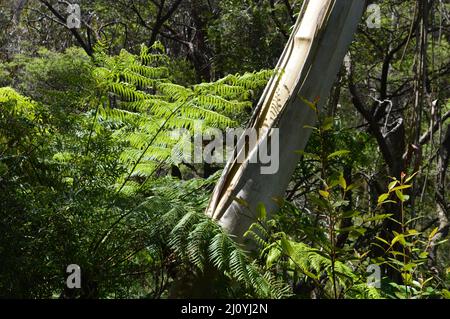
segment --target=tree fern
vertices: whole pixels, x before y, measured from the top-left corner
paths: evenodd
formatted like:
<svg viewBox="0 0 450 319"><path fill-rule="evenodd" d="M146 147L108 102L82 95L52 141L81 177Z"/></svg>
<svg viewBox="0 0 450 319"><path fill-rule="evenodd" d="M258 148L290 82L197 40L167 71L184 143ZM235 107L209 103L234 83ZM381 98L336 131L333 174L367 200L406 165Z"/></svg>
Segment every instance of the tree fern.
<svg viewBox="0 0 450 319"><path fill-rule="evenodd" d="M170 131L180 129L186 129L193 133L195 128L199 128L204 131L214 128L224 129L237 126L236 114L252 107L251 99L253 90L262 88L271 75L270 71L243 74L243 76L231 75L212 83L207 83L186 87L171 82L168 67L170 60L164 53L164 47L158 41L150 49L143 45L138 56L129 53L123 49L118 56L107 56L100 43L95 51L95 60L98 66L93 72L101 96L109 96L109 102L98 107L100 123L116 124L115 128L118 132L113 135L120 141L129 144L121 158L128 167L130 176L147 177L153 173L154 162L161 163L166 167L173 164L170 154L178 140L171 138ZM122 181L132 182L125 177L117 183L118 188ZM155 145L149 146L150 140ZM136 160L143 162L136 165ZM131 190L131 185L127 189Z"/></svg>
<svg viewBox="0 0 450 319"><path fill-rule="evenodd" d="M280 298L288 296L290 288L284 285L273 277L270 273L263 271L256 263L251 262L245 251L240 248L229 235L225 233L219 225L200 212L190 212L185 215L174 228L171 233L170 245L177 254L200 269L202 269L207 259L220 271L227 275L231 278L252 289L257 297L268 298Z"/></svg>
<svg viewBox="0 0 450 319"><path fill-rule="evenodd" d="M149 112L138 112L101 103L98 107L98 116L94 118L92 110L87 116L91 120L95 119L97 128L115 122L113 138L126 145L120 156L120 162L134 167L132 174L133 178L124 183L119 196L114 192L108 195L123 200L123 195L130 196L135 193L136 205L126 204L122 208L118 201L108 201L108 207L101 207L105 212L101 219L103 227L101 232L93 234L90 249L92 256L104 257L101 262L110 265L112 269L119 267L124 260L131 262L140 258L148 258L150 264L161 267L160 263L167 262L160 259L160 251L170 249L170 255L201 271L206 264L211 264L227 277L231 285L223 289L230 289L237 285L241 287L252 297L281 298L289 295L289 288L250 259L247 255L220 226L203 214L204 209L209 198L208 193L204 190L212 188L219 176L219 172L206 179L195 179L183 181L166 176L153 179L151 183L142 183L140 178L152 175L169 154L169 131L162 131L148 148L147 136L157 131L165 119ZM0 102L2 109L33 114L35 103L9 88L2 88L0 92ZM120 251L123 228L126 224L139 225L143 229L135 229L133 233L138 239L142 234L146 241L124 252ZM63 149L50 158L62 169L69 170L80 157L69 149ZM123 176L114 182L117 188L125 180ZM106 179L106 189L114 179ZM81 136L87 137L88 132L82 131ZM91 125L87 125L82 127L86 131ZM137 188L143 191L136 194ZM144 158L139 161L144 151ZM177 119L182 118L180 113Z"/></svg>

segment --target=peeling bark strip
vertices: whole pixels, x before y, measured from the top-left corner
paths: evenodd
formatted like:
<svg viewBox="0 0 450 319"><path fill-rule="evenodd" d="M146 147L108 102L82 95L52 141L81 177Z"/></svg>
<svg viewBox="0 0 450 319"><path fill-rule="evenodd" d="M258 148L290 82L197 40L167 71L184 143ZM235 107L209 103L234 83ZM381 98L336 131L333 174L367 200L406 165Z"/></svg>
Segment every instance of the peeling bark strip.
<svg viewBox="0 0 450 319"><path fill-rule="evenodd" d="M305 2L286 46L277 66L278 73L269 82L248 126L258 131L258 146L249 151L244 162L240 164L232 159L227 164L210 200L206 213L218 222L232 234L237 236L238 241L243 241L242 235L256 219L256 208L260 202L264 204L268 212L274 211L278 206L273 199L283 196L300 156L296 151L304 149L311 133L305 126L314 124L316 120L314 111L303 102L302 98L312 101L320 97L317 107L321 108L326 101L365 8L365 1L359 0L311 0ZM260 145L264 145L271 136L270 128L279 127L280 170L273 175L262 175L260 170L263 165L249 161ZM245 147L235 150L235 155L245 151ZM243 199L238 202L236 198Z"/></svg>

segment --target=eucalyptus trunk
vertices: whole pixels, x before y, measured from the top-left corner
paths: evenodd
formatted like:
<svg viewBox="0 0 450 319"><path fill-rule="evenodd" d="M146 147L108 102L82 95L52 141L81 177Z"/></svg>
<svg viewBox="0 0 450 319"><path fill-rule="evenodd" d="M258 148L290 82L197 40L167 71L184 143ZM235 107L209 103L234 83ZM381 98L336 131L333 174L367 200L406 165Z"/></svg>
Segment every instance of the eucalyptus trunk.
<svg viewBox="0 0 450 319"><path fill-rule="evenodd" d="M318 100L316 106L320 109L326 102L363 13L365 6L365 0L305 0L291 35L276 68L276 72L266 87L248 127L257 130L257 143L253 147L246 142L245 136L241 136L241 147L235 147L235 155L227 164L218 183L215 188L206 212L211 217L219 222L230 234L235 235L238 241L243 241L243 235L259 214L257 207L263 204L269 214L277 209L277 201L273 199L283 197L300 157L299 150L304 150L311 133L310 127L316 123L316 113L305 101ZM259 161L255 162L250 160L256 156L259 148L269 144L274 146L270 151L274 154L279 149L279 169L272 174L261 174L267 166ZM239 155L246 159L238 161Z"/></svg>

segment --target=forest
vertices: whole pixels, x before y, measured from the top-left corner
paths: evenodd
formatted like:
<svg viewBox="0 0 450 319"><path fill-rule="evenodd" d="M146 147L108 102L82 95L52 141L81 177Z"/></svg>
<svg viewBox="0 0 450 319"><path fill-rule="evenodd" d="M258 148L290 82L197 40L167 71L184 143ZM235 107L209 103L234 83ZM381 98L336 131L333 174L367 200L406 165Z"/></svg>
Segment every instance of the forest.
<svg viewBox="0 0 450 319"><path fill-rule="evenodd" d="M450 191L450 2L441 0L12 0L0 0L0 299L168 299L201 298L234 299L450 299Z"/></svg>

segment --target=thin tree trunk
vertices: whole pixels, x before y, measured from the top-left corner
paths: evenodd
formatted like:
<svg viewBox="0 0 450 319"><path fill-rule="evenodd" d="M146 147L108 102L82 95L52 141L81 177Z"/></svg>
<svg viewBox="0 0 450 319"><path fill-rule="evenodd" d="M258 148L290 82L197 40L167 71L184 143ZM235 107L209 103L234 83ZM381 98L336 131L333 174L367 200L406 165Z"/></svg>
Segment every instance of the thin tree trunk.
<svg viewBox="0 0 450 319"><path fill-rule="evenodd" d="M438 221L438 230L431 240L429 247L430 256L429 263L430 266L435 268L438 262L437 257L438 247L437 243L447 237L450 231L449 210L448 200L446 196L446 174L450 160L450 123L447 127L445 136L439 150L437 179L436 202L436 206Z"/></svg>

